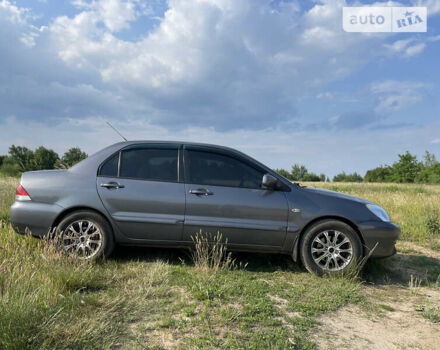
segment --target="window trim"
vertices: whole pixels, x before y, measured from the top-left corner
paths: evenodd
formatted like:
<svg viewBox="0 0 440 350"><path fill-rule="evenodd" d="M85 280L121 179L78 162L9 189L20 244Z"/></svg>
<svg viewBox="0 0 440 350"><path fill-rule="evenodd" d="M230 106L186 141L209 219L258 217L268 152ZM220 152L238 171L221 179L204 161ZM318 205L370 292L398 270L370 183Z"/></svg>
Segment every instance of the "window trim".
<svg viewBox="0 0 440 350"><path fill-rule="evenodd" d="M188 163L189 155L189 151L196 151L208 153L216 154L232 158L262 173L265 174L269 173L267 170L253 163L249 160L239 155L232 152L228 152L227 150L223 150L219 148L188 145L184 145L184 180L186 184L196 184L206 186L211 186L232 188L236 188L257 190L268 191L268 189L263 187L259 188L254 187L238 186L232 186L216 184L202 184L195 182L189 182L190 177ZM283 191L277 189L274 191Z"/></svg>
<svg viewBox="0 0 440 350"><path fill-rule="evenodd" d="M98 172L97 177L104 177L122 179L142 181L156 182L173 183L183 183L183 176L181 176L181 157L182 157L181 153L182 145L175 143L141 143L135 144L128 145L124 147L113 153L102 162L98 168ZM169 149L177 151L177 164L176 168L177 176L177 181L172 180L146 179L141 178L125 177L120 176L122 161L122 152L130 149ZM118 161L117 176L106 176L100 174L102 168L105 163L113 157L118 152Z"/></svg>

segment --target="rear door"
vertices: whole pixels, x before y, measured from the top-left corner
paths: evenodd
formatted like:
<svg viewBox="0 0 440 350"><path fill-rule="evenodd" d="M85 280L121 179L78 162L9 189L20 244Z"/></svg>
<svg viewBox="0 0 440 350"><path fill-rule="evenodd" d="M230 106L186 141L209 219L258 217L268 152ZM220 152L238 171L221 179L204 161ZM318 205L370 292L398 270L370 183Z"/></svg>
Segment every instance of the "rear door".
<svg viewBox="0 0 440 350"><path fill-rule="evenodd" d="M198 146L184 146L186 209L183 240L188 242L199 230L214 234L218 232L228 239L229 244L239 247L262 247L277 250L283 245L286 235L288 208L287 200L284 192L264 189L261 184L263 176L266 172L251 162L232 153L215 148Z"/></svg>
<svg viewBox="0 0 440 350"><path fill-rule="evenodd" d="M97 189L103 203L122 233L129 238L152 241L180 241L182 233L185 208L185 192L184 185L179 174L179 144L140 144L126 147L109 159L101 166L97 180Z"/></svg>

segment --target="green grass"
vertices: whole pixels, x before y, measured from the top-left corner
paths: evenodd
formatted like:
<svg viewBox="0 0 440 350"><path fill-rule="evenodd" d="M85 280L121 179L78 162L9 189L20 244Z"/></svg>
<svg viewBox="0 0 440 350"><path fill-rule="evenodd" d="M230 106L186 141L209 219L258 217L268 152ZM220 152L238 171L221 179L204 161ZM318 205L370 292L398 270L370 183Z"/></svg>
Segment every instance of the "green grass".
<svg viewBox="0 0 440 350"><path fill-rule="evenodd" d="M434 323L440 323L440 307L428 306L427 306L423 308L422 316L427 319Z"/></svg>
<svg viewBox="0 0 440 350"><path fill-rule="evenodd" d="M8 208L14 199L14 192L18 179L0 179L0 213L4 223L0 230L0 349L104 349L115 348L138 349L315 349L311 336L320 316L351 304L365 305L369 303L363 291L366 279L370 284L376 277L391 273L390 262L372 262L367 264L364 279L344 277L317 277L306 272L287 256L237 253L231 256L223 252L228 262L210 261L193 258L188 252L180 250L137 248L120 248L110 260L93 263L72 261L44 241L14 233L8 223ZM440 186L325 184L341 191L365 197L385 206L400 225L405 228L404 238L431 245L437 233L429 233L423 223L415 215L423 213L417 206L429 207L434 212L439 209ZM440 273L439 261L422 256L409 258L404 261L408 269L422 270L426 279L433 286ZM427 308L422 316L437 322L439 309ZM377 308L392 312L390 307L379 303ZM402 281L402 288L408 288L407 281Z"/></svg>
<svg viewBox="0 0 440 350"><path fill-rule="evenodd" d="M269 258L263 255L236 255L237 260L250 262L245 269L236 266L220 270L199 269L180 251L163 251L158 255L152 250L148 250L146 256L152 255L154 259L145 258L143 249L126 249L108 261L98 263L76 262L65 257L43 241L15 234L9 227L1 230L0 252L1 270L0 289L0 349L83 349L108 348L122 344L127 348L156 348L164 345L159 340L170 336L176 348L215 349L229 349L294 348L292 343L302 344L300 348L314 348L308 337L308 333L321 313L361 300L358 282L342 278L319 278L297 269L293 271L288 257L273 256ZM289 299L286 310L279 309L276 299ZM300 319L290 318L289 313L294 311L300 313ZM293 325L294 336L287 325Z"/></svg>
<svg viewBox="0 0 440 350"><path fill-rule="evenodd" d="M382 309L386 311L392 312L396 310L392 307L388 305L384 304L378 304L378 306Z"/></svg>

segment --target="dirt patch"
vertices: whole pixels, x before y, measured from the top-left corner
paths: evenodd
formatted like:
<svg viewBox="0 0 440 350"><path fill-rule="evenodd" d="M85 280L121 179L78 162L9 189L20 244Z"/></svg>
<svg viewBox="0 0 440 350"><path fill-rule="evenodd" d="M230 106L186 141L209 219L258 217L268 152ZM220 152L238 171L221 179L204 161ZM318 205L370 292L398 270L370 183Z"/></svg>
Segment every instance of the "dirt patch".
<svg viewBox="0 0 440 350"><path fill-rule="evenodd" d="M290 312L285 310L288 300L285 299L274 295L269 295L269 297L274 303L274 305L281 313L283 315L276 318L281 322L283 326L287 328L292 335L293 336L289 338L289 341L293 344L294 344L293 337L294 333L294 329L293 325L289 322L288 323L287 319L301 318L302 317L301 313L297 312Z"/></svg>
<svg viewBox="0 0 440 350"><path fill-rule="evenodd" d="M398 244L398 250L414 252L414 253L430 257L437 259L440 259L440 251L431 249L424 247L412 242L406 241L399 241Z"/></svg>
<svg viewBox="0 0 440 350"><path fill-rule="evenodd" d="M396 280L409 285L409 284L428 281L435 282L431 279L428 279L428 271L437 270L440 263L440 260L430 256L426 255L402 254L398 253L392 258L392 262L388 264L390 274L389 276L392 280ZM417 261L420 257L424 258L423 263ZM434 276L438 278L438 273Z"/></svg>
<svg viewBox="0 0 440 350"><path fill-rule="evenodd" d="M351 349L420 349L429 350L439 349L440 339L440 325L423 318L420 313L420 306L427 302L440 301L440 290L425 290L421 289L416 292L405 290L396 293L396 289L390 293L383 293L382 306L384 306L380 312L370 313L357 306L349 306L332 313L322 316L319 320L320 324L313 332L313 338L319 349L332 349L336 348ZM380 289L375 291L380 294Z"/></svg>
<svg viewBox="0 0 440 350"><path fill-rule="evenodd" d="M285 310L288 300L285 299L274 295L268 295L271 300L275 303L275 307L282 312L283 315L288 318L302 318L302 316L300 312L296 312L288 311ZM281 317L283 324L289 324ZM290 323L289 326L291 326Z"/></svg>

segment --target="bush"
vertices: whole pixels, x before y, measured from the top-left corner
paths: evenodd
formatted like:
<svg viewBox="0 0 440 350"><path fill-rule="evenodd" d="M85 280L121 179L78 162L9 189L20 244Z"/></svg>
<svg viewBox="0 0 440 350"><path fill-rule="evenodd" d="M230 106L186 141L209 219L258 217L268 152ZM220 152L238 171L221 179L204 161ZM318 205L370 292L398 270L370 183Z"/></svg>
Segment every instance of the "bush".
<svg viewBox="0 0 440 350"><path fill-rule="evenodd" d="M316 174L312 173L306 173L301 179L301 181L305 181L314 182L325 181L325 177L324 176L324 180L320 179L322 178Z"/></svg>
<svg viewBox="0 0 440 350"><path fill-rule="evenodd" d="M294 181L298 181L303 180L304 176L308 173L308 169L303 165L298 164L294 164L292 167L291 172L292 177Z"/></svg>
<svg viewBox="0 0 440 350"><path fill-rule="evenodd" d="M49 170L57 168L67 168L72 166L82 160L87 158L87 154L79 148L70 148L63 156L60 160L58 154L54 151L41 146L34 151L31 150L26 147L12 145L9 149L9 156L0 156L0 173L4 176L18 176L23 172L35 170Z"/></svg>
<svg viewBox="0 0 440 350"><path fill-rule="evenodd" d="M291 181L303 181L316 182L320 181L325 182L326 180L326 175L324 174L317 175L317 174L309 172L307 168L303 165L296 164L292 166L292 169L290 173L287 170L283 169L275 169L275 171L284 177Z"/></svg>
<svg viewBox="0 0 440 350"><path fill-rule="evenodd" d="M17 164L21 172L32 170L34 170L35 166L35 164L34 153L29 149L25 147L12 145L9 149L9 157L13 162L13 163Z"/></svg>
<svg viewBox="0 0 440 350"><path fill-rule="evenodd" d="M62 163L68 167L71 167L77 163L87 158L89 156L84 152L82 152L80 148L74 147L65 152L62 158Z"/></svg>
<svg viewBox="0 0 440 350"><path fill-rule="evenodd" d="M363 182L363 180L362 176L355 172L351 174L347 174L344 172L341 173L333 177L333 182Z"/></svg>
<svg viewBox="0 0 440 350"><path fill-rule="evenodd" d="M55 169L54 168L55 164L59 158L58 154L54 151L50 149L46 149L45 147L41 146L35 150L34 155L35 170Z"/></svg>
<svg viewBox="0 0 440 350"><path fill-rule="evenodd" d="M367 171L365 176L364 179L365 182L390 182L392 179L392 168L389 166L381 166Z"/></svg>
<svg viewBox="0 0 440 350"><path fill-rule="evenodd" d="M394 182L401 183L412 183L415 181L416 177L423 168L422 163L417 161L417 157L412 155L408 151L404 154L399 154L399 160L393 164L393 169L391 178Z"/></svg>
<svg viewBox="0 0 440 350"><path fill-rule="evenodd" d="M19 165L10 158L6 157L3 161L3 162L0 168L0 172L3 176L16 177L20 175L21 174L21 170Z"/></svg>
<svg viewBox="0 0 440 350"><path fill-rule="evenodd" d="M428 210L428 212L426 216L425 217L425 226L428 233L428 234L433 235L440 235L440 219L438 214L437 211L433 210Z"/></svg>
<svg viewBox="0 0 440 350"><path fill-rule="evenodd" d="M440 163L436 163L430 167L425 167L421 172L417 174L415 178L415 182L420 183L432 183L439 184L440 182Z"/></svg>
<svg viewBox="0 0 440 350"><path fill-rule="evenodd" d="M287 170L283 169L274 169L275 173L276 172L287 179L291 181L294 181L293 177Z"/></svg>

